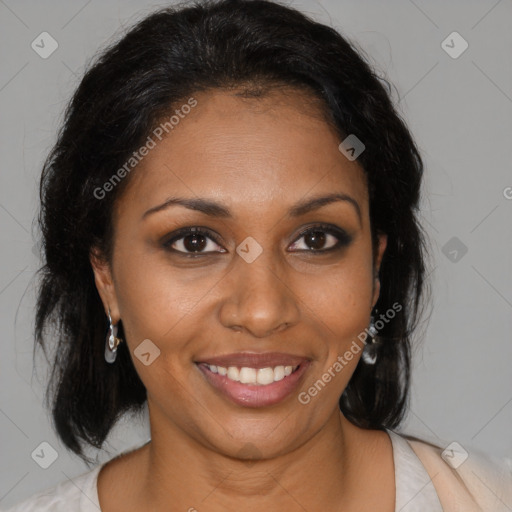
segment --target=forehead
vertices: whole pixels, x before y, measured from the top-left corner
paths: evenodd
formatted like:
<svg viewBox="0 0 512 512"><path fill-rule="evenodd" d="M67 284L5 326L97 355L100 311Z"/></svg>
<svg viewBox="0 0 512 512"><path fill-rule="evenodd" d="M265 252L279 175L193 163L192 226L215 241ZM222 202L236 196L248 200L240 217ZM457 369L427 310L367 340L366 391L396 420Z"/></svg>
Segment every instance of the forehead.
<svg viewBox="0 0 512 512"><path fill-rule="evenodd" d="M326 121L322 112L305 92L291 89L277 89L261 97L241 97L232 92L217 90L193 94L197 106L182 111L178 121L160 141L153 136L155 144L132 172L131 180L118 206L119 212L128 213L127 209L141 213L166 199L170 195L210 197L224 203L234 210L253 212L255 207L280 204L286 207L309 195L338 192L350 194L359 202L362 209L366 208L367 196L366 180L361 166L355 161L349 161L338 149L340 138L332 126ZM169 113L169 117L175 113L178 106Z"/></svg>

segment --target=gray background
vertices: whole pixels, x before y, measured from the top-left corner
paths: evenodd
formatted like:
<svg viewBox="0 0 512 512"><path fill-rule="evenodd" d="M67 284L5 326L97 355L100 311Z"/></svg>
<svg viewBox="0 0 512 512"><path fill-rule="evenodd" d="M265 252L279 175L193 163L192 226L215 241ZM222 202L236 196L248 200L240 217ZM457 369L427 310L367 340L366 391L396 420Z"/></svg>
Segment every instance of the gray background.
<svg viewBox="0 0 512 512"><path fill-rule="evenodd" d="M433 313L415 350L411 410L402 430L445 446L456 439L466 450L479 449L493 455L512 456L512 340L512 187L512 79L512 4L511 0L451 1L392 0L387 2L318 0L290 3L338 29L365 50L381 71L396 85L393 97L415 136L427 166L421 214L432 243L431 277L434 301ZM24 1L0 0L0 46L2 50L0 77L1 140L0 207L0 327L2 334L0 405L1 458L0 471L0 506L7 507L30 495L88 470L84 463L68 453L54 435L48 414L42 406L47 367L39 352L35 372L32 365L34 299L34 272L38 266L32 224L37 208L37 183L43 159L54 142L65 106L88 61L99 48L163 2L135 1ZM148 424L127 417L112 433L106 452L98 453L98 463L148 440ZM33 40L45 30L57 40L59 47L48 59L43 59L30 47ZM446 53L440 43L455 30L470 44L467 50L455 60ZM58 452L58 459L46 470L35 463L30 454L45 440ZM456 51L460 44L448 42ZM468 250L462 257L462 243Z"/></svg>

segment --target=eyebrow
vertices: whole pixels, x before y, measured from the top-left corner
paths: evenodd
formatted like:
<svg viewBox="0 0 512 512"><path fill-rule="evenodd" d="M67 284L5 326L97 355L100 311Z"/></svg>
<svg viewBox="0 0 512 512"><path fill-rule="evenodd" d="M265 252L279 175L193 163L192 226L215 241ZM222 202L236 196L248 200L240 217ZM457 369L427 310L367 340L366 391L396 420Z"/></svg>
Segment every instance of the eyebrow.
<svg viewBox="0 0 512 512"><path fill-rule="evenodd" d="M182 206L191 210L198 211L212 217L229 218L233 218L231 211L226 207L216 201L205 198L192 198L170 197L163 203L149 209L143 214L142 219L146 218L150 215L176 205ZM328 195L311 198L301 201L292 207L288 212L288 216L293 218L298 217L332 203L342 201L347 202L353 206L358 216L360 223L362 223L362 216L360 206L354 198L346 194L334 193Z"/></svg>

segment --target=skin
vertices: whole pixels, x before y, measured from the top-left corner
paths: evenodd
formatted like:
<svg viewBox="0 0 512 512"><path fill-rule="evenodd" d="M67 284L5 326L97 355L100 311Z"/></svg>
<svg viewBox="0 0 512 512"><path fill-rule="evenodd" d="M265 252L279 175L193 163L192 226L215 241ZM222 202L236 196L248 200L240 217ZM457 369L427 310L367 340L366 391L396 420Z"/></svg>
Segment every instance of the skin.
<svg viewBox="0 0 512 512"><path fill-rule="evenodd" d="M386 432L360 429L349 422L339 410L338 401L359 361L360 352L305 406L298 401L298 393L311 387L368 325L380 288L377 275L387 238L380 234L375 259L371 239L367 185L361 166L338 151L340 138L305 92L276 89L260 98L243 98L230 91L210 91L194 95L199 104L142 160L116 205L114 217L115 234L112 267L95 250L90 253L98 292L114 323L122 320L127 343L136 369L147 390L152 442L108 463L98 475L98 493L103 512L141 510L254 511L259 510L394 511L395 490L392 444ZM312 361L298 389L278 405L258 408L238 406L216 391L206 380L193 361L239 351L280 351L309 357ZM207 238L203 251L216 251L192 260L162 246L178 228L201 225L220 235L220 242ZM337 251L315 255L300 232L316 223L328 223L344 229L353 239ZM233 218L216 218L175 205L141 219L145 211L164 202L170 196L211 198L232 210ZM349 195L359 204L361 218L350 201L336 201L295 219L286 214L298 201L335 192ZM235 248L250 235L264 250L251 264L238 255ZM160 355L147 367L132 352L147 338L160 349ZM334 245L337 239L326 231L325 248ZM183 238L172 246L186 252Z"/></svg>

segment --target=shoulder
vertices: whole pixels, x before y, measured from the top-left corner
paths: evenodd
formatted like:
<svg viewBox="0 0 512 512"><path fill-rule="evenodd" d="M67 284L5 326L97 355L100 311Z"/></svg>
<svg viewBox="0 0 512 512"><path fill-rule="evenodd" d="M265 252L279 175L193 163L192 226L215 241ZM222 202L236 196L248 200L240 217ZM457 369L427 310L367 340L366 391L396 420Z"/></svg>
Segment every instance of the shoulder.
<svg viewBox="0 0 512 512"><path fill-rule="evenodd" d="M407 441L422 463L427 471L437 492L444 510L448 512L455 511L488 511L499 512L512 510L512 458L506 458L490 457L483 452L474 448L464 447L455 442L449 443L442 447L428 441L411 436L401 435Z"/></svg>
<svg viewBox="0 0 512 512"><path fill-rule="evenodd" d="M151 439L139 447L129 449L122 452L109 461L100 464L93 469L74 478L65 480L50 489L39 492L8 509L0 509L1 512L97 512L100 510L98 490L98 476L101 470L107 466L111 467L120 460L128 459L140 452L146 453Z"/></svg>
<svg viewBox="0 0 512 512"><path fill-rule="evenodd" d="M100 509L97 500L96 481L97 475L101 467L101 465L88 472L82 474L72 479L65 480L53 487L35 494L25 500L2 512L87 512L92 511L96 512Z"/></svg>

